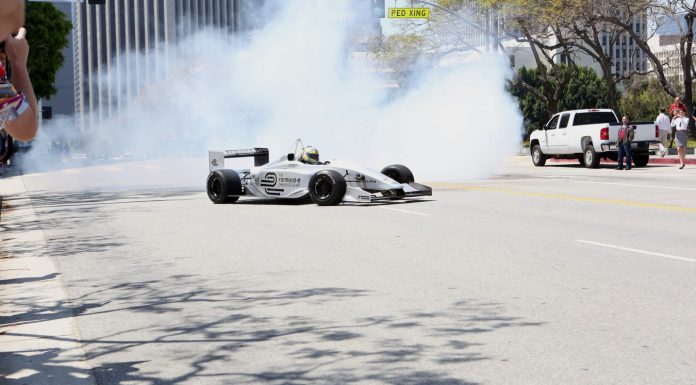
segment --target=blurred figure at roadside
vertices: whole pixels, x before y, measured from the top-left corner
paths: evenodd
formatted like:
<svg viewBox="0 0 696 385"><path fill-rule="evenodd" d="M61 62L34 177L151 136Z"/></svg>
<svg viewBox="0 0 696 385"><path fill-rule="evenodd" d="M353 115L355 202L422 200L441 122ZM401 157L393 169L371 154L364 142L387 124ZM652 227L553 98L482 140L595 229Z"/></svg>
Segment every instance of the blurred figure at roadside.
<svg viewBox="0 0 696 385"><path fill-rule="evenodd" d="M675 99L673 104L671 104L668 110L669 114L672 118L674 118L677 110L686 110L686 105L682 102L681 97L677 96Z"/></svg>
<svg viewBox="0 0 696 385"><path fill-rule="evenodd" d="M634 130L630 123L628 116L623 116L621 128L619 130L616 145L618 149L618 162L616 170L623 170L623 166L624 156L626 159L626 170L631 170L632 158L632 151L631 144L634 138Z"/></svg>
<svg viewBox="0 0 696 385"><path fill-rule="evenodd" d="M664 108L660 108L658 116L656 117L655 124L659 130L659 142L660 156L663 157L668 153L666 147L668 146L669 142L670 118L666 115L666 111Z"/></svg>
<svg viewBox="0 0 696 385"><path fill-rule="evenodd" d="M677 96L675 99L673 104L671 104L668 110L669 115L671 119L675 119L677 111L681 110L686 111L686 107L684 103L682 101L681 97ZM675 129L673 127L671 130L671 138L669 146L670 148L673 146L675 133Z"/></svg>
<svg viewBox="0 0 696 385"><path fill-rule="evenodd" d="M679 158L681 164L679 169L684 169L686 162L686 148L688 140L688 131L689 119L686 115L685 110L678 110L675 115L675 118L672 120L671 125L675 130L675 136L676 142Z"/></svg>

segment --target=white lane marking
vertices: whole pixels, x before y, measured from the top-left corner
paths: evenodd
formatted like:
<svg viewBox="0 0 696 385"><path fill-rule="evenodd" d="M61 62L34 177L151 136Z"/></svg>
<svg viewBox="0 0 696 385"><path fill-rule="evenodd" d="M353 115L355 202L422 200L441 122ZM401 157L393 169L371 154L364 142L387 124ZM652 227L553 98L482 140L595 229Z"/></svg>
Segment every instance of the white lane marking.
<svg viewBox="0 0 696 385"><path fill-rule="evenodd" d="M654 256L671 259L689 262L696 263L696 259L682 257L666 254L637 249L620 246L590 241L582 240L576 240L577 242L587 244L619 250L624 251Z"/></svg>
<svg viewBox="0 0 696 385"><path fill-rule="evenodd" d="M424 216L429 216L430 214L401 209L389 207L381 206L377 206L382 209L400 212L410 214Z"/></svg>
<svg viewBox="0 0 696 385"><path fill-rule="evenodd" d="M579 181L571 181L575 183L599 184L612 185L623 186L634 187L647 188L666 189L679 190L696 191L696 188L683 187L663 186L650 185L630 184L621 183L603 182Z"/></svg>

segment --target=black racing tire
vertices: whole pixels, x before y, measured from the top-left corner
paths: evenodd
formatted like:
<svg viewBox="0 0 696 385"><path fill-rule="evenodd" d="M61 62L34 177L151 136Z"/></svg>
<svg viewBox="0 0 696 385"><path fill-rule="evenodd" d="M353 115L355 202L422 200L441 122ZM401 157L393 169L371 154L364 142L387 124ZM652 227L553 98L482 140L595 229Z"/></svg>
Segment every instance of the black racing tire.
<svg viewBox="0 0 696 385"><path fill-rule="evenodd" d="M241 180L238 174L234 170L224 169L221 169L211 172L207 180L206 188L209 199L215 204L232 203L236 202L242 194L242 189Z"/></svg>
<svg viewBox="0 0 696 385"><path fill-rule="evenodd" d="M0 134L0 164L6 164L10 159L14 153L14 146L13 139L10 135L3 131Z"/></svg>
<svg viewBox="0 0 696 385"><path fill-rule="evenodd" d="M396 164L387 166L381 170L382 174L394 180L399 183L410 183L415 181L413 174L410 169L403 165Z"/></svg>
<svg viewBox="0 0 696 385"><path fill-rule="evenodd" d="M323 170L314 174L309 181L308 188L310 197L313 202L320 206L325 206L336 205L340 203L345 195L346 191L346 182L343 176L335 170Z"/></svg>
<svg viewBox="0 0 696 385"><path fill-rule="evenodd" d="M547 156L542 152L541 147L537 144L535 144L532 148L531 153L533 164L538 167L542 167L546 164Z"/></svg>
<svg viewBox="0 0 696 385"><path fill-rule="evenodd" d="M590 143L585 146L583 155L586 168L598 168L600 163L600 158L596 152L592 144Z"/></svg>
<svg viewBox="0 0 696 385"><path fill-rule="evenodd" d="M632 157L634 163L636 167L646 167L649 162L649 154L637 154Z"/></svg>

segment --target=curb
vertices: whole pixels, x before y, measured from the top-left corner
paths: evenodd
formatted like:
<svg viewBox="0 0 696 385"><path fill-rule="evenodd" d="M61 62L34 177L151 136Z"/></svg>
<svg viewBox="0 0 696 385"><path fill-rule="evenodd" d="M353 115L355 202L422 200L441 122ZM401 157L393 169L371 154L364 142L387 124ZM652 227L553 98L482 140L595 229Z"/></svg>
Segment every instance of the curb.
<svg viewBox="0 0 696 385"><path fill-rule="evenodd" d="M667 164L680 164L679 158L652 158L652 156L649 160L648 165ZM579 164L578 160L572 159L548 159L548 162L557 163L575 163ZM685 163L688 165L696 165L696 159L691 158L687 158ZM604 159L599 163L604 164L617 164L617 161L605 160Z"/></svg>

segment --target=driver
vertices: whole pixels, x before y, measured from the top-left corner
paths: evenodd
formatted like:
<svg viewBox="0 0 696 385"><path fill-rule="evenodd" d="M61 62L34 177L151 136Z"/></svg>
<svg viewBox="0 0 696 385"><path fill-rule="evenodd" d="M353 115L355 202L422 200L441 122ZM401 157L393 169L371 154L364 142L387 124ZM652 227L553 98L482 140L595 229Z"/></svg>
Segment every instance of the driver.
<svg viewBox="0 0 696 385"><path fill-rule="evenodd" d="M302 154L300 158L300 161L307 164L315 165L319 164L319 153L317 149L311 146L306 146L303 150Z"/></svg>

